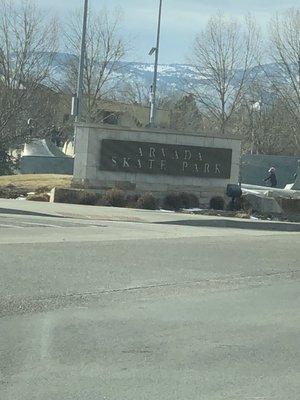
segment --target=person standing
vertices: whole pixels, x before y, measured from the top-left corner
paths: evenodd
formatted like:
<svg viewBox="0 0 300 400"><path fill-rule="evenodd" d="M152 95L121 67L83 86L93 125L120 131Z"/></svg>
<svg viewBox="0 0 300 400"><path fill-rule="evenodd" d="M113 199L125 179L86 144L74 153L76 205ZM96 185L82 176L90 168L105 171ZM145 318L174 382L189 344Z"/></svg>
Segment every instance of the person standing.
<svg viewBox="0 0 300 400"><path fill-rule="evenodd" d="M270 182L271 187L276 188L277 186L277 182L276 171L275 167L271 167L268 172L269 174L269 176L263 180L266 182Z"/></svg>

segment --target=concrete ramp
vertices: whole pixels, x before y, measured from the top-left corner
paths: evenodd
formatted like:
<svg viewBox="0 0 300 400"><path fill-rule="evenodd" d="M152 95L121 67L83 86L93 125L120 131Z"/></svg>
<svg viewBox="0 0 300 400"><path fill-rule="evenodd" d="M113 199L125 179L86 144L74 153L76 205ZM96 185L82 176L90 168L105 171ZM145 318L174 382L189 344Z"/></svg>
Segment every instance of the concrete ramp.
<svg viewBox="0 0 300 400"><path fill-rule="evenodd" d="M268 186L260 186L256 185L242 184L241 186L243 194L252 193L262 195L266 197L271 197L296 198L300 198L300 190L293 189L287 188L283 189L267 187Z"/></svg>
<svg viewBox="0 0 300 400"><path fill-rule="evenodd" d="M25 145L23 153L20 164L20 172L23 174L47 174L51 173L56 174L60 174L73 175L73 169L74 159L71 157L69 157L65 154L56 146L48 139L37 139Z"/></svg>
<svg viewBox="0 0 300 400"><path fill-rule="evenodd" d="M38 139L26 144L25 145L22 157L29 157L27 156L36 157L67 157L62 151L49 140L47 139Z"/></svg>

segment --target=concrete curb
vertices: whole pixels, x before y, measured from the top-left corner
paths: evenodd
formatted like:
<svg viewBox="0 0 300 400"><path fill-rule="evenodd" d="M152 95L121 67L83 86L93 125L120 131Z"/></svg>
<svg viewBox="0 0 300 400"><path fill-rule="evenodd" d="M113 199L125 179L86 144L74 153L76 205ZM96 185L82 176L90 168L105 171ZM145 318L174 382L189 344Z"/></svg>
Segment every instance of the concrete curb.
<svg viewBox="0 0 300 400"><path fill-rule="evenodd" d="M125 209L121 209L110 207L102 207L101 214L93 213L93 206L86 206L70 209L66 209L66 207L53 209L49 207L44 207L46 203L40 203L36 202L34 205L40 205L35 210L29 207L21 207L24 205L17 206L16 202L10 202L8 207L0 207L0 214L18 215L42 217L55 218L61 218L93 220L155 224L178 225L196 227L229 228L238 229L258 230L284 232L300 232L300 223L294 222L281 222L273 221L251 220L238 219L222 217L189 215L174 213L169 213L165 214L161 212L157 211L138 210L128 209L128 215Z"/></svg>
<svg viewBox="0 0 300 400"><path fill-rule="evenodd" d="M230 228L238 229L261 230L271 231L294 232L300 232L300 225L299 223L263 221L235 220L231 219L227 219L216 217L216 219L190 219L184 220L156 222L158 224L166 224L188 226L197 227Z"/></svg>
<svg viewBox="0 0 300 400"><path fill-rule="evenodd" d="M0 214L15 215L22 215L31 216L44 217L61 218L65 218L65 216L57 214L53 214L37 212L24 210L16 209L0 208Z"/></svg>

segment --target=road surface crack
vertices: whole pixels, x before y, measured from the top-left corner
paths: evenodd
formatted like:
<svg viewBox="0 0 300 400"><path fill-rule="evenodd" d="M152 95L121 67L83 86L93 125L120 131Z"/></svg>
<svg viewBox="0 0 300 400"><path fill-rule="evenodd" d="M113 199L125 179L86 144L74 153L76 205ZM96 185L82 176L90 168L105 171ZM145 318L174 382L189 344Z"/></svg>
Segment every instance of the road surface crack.
<svg viewBox="0 0 300 400"><path fill-rule="evenodd" d="M71 306L81 306L100 299L101 297L111 295L117 295L129 293L139 293L158 294L161 290L164 296L166 288L171 293L178 294L178 289L183 290L190 290L195 289L201 291L237 290L245 288L249 288L270 285L279 280L294 281L300 279L300 270L288 270L290 271L268 272L258 275L249 275L227 276L216 279L207 279L179 282L164 282L130 287L101 289L96 291L77 293L60 293L49 295L35 297L21 298L13 296L0 297L0 317L17 314L22 314L36 312L44 312L60 308L65 308Z"/></svg>

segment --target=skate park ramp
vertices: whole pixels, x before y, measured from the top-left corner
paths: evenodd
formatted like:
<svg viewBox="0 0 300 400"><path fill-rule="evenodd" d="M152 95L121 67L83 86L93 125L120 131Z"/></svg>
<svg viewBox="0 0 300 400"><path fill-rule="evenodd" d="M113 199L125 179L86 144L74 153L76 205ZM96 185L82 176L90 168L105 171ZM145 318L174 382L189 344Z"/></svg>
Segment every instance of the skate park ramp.
<svg viewBox="0 0 300 400"><path fill-rule="evenodd" d="M73 166L74 162L73 158L66 155L53 143L49 140L45 139L36 139L24 146L24 150L20 162L20 174L60 174L73 175Z"/></svg>

